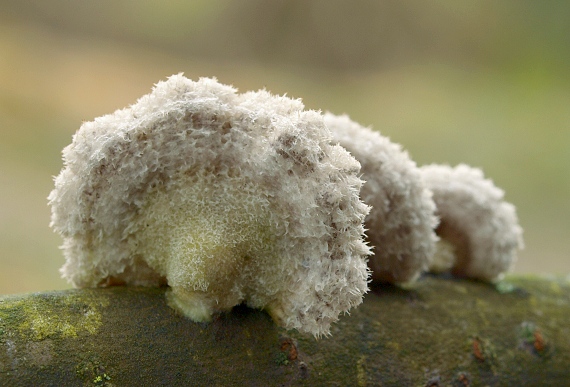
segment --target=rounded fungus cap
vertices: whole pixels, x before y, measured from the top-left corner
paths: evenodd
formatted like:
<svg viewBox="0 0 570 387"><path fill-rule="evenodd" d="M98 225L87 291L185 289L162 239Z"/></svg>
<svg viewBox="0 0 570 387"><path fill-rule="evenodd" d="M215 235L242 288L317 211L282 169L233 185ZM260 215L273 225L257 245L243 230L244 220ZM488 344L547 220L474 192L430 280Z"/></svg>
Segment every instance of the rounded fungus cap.
<svg viewBox="0 0 570 387"><path fill-rule="evenodd" d="M392 142L377 132L353 122L346 116L336 116L330 113L325 113L325 122L333 134L334 141L338 141L346 149L361 163L361 171L365 183L361 191L361 199L372 208L365 221L367 237L374 250L368 264L372 271L372 279L385 282L407 282L413 280L427 269L435 250L436 236L434 232L437 220L434 214L435 208L430 191L425 188L418 168L401 146Z"/></svg>
<svg viewBox="0 0 570 387"><path fill-rule="evenodd" d="M429 165L421 167L421 173L426 185L432 190L440 222L436 231L442 240L440 249L443 254L435 254L447 258L435 260L432 270L439 271L450 269L453 274L460 277L468 277L488 281L498 281L515 263L517 256L517 250L523 248L522 229L518 223L515 207L503 200L504 192L494 185L492 181L484 178L483 171L461 164L453 168L446 165ZM451 248L454 254L448 254ZM453 255L454 260L448 258Z"/></svg>
<svg viewBox="0 0 570 387"><path fill-rule="evenodd" d="M64 277L77 287L103 286L114 283L148 286L156 286L166 283L171 287L168 296L170 305L196 321L208 321L214 313L227 310L240 303L268 310L279 325L319 335L328 333L330 325L342 313L359 304L367 290L368 272L366 261L369 249L364 240L363 221L370 208L358 199L362 182L358 177L360 165L345 149L330 143L331 137L320 113L304 110L302 102L272 95L265 91L237 94L235 89L207 78L194 82L179 74L157 84L151 93L142 97L132 106L83 124L63 152L64 166L49 197L52 208L52 227L62 235L66 262L61 271Z"/></svg>

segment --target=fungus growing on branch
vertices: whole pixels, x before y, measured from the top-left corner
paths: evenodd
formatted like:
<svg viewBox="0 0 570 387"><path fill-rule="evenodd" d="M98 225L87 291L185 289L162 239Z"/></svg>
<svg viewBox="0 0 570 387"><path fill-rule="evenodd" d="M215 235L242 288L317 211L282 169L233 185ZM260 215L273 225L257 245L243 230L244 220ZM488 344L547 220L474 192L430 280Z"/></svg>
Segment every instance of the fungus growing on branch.
<svg viewBox="0 0 570 387"><path fill-rule="evenodd" d="M363 221L370 208L360 201L359 163L341 146L330 144L331 136L320 113L305 110L301 101L271 95L265 91L237 94L235 89L211 79L189 80L180 74L156 85L151 93L141 98L132 106L83 124L63 153L64 166L49 197L52 208L52 226L64 239L63 250L67 261L60 272L76 287L87 287L120 284L149 286L170 285L169 304L195 321L209 321L215 313L225 311L240 303L267 310L279 325L319 335L328 333L330 325L342 313L359 304L367 290L368 272L366 261L369 250L364 241Z"/></svg>
<svg viewBox="0 0 570 387"><path fill-rule="evenodd" d="M327 112L325 122L333 134L333 138L349 151L361 164L363 177L365 183L361 191L362 200L373 207L366 219L367 236L373 248L373 253L368 263L372 271L372 279L385 282L407 282L413 280L427 269L435 250L436 236L434 232L437 220L434 214L435 208L430 191L425 188L418 168L401 146L393 143L387 138L350 120L347 116L336 116Z"/></svg>
<svg viewBox="0 0 570 387"><path fill-rule="evenodd" d="M452 274L461 277L468 277L488 281L498 281L515 263L518 249L523 248L522 229L518 223L515 207L503 200L504 192L495 186L492 181L485 179L481 170L461 164L453 168L443 165L429 165L421 167L422 177L427 187L432 190L440 222L436 231L442 240L438 244L438 252L430 270L435 271L445 271L451 269Z"/></svg>

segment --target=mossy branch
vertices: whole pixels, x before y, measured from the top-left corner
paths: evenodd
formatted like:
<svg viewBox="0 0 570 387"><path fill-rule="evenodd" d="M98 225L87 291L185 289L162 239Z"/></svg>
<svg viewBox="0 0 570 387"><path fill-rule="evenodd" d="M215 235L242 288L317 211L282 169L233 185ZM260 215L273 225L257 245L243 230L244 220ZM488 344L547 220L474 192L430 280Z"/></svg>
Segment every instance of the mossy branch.
<svg viewBox="0 0 570 387"><path fill-rule="evenodd" d="M510 276L497 286L475 282L426 276L409 288L375 287L365 298L363 303L331 328L332 337L317 340L311 335L282 330L262 311L239 307L207 324L195 323L178 315L166 305L163 288L119 287L48 292L0 298L0 378L2 385L117 385L282 385L397 386L564 385L570 378L570 284L567 280Z"/></svg>

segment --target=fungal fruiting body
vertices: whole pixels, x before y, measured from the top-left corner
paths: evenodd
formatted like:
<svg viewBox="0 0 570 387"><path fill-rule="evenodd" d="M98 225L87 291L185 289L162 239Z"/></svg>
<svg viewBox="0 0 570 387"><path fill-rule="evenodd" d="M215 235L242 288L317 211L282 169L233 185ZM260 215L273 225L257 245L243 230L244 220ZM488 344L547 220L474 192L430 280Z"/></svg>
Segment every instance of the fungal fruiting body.
<svg viewBox="0 0 570 387"><path fill-rule="evenodd" d="M432 191L440 222L436 231L441 240L438 244L438 250L431 268L432 271L440 271L451 270L452 274L461 277L468 277L488 281L498 281L515 263L518 250L523 247L522 230L518 223L515 207L503 200L504 192L495 186L492 181L485 179L481 170L461 164L454 168L444 165L428 165L420 168L425 185Z"/></svg>
<svg viewBox="0 0 570 387"><path fill-rule="evenodd" d="M358 198L362 182L358 176L361 165L340 146L331 144L331 136L320 113L305 110L301 101L271 95L265 91L238 94L233 88L205 78L195 82L174 74L130 107L83 124L63 153L64 166L49 197L52 208L52 227L63 236L66 262L61 270L64 277L77 287L103 286L113 283L148 286L169 285L168 303L195 321L208 321L215 313L225 311L240 303L267 310L279 325L319 335L328 333L330 325L342 313L361 302L368 280L367 257L370 251L364 240L363 222L370 209Z"/></svg>
<svg viewBox="0 0 570 387"><path fill-rule="evenodd" d="M367 237L373 249L373 253L369 261L373 280L385 282L407 282L413 280L428 268L435 250L435 244L438 238L433 231L438 221L434 214L435 206L429 190L425 188L419 169L405 151L385 137L352 121L346 116L337 116L327 113L325 117L325 122L333 134L333 138L351 153L362 165L361 171L365 183L361 191L362 200L373 207L366 219Z"/></svg>

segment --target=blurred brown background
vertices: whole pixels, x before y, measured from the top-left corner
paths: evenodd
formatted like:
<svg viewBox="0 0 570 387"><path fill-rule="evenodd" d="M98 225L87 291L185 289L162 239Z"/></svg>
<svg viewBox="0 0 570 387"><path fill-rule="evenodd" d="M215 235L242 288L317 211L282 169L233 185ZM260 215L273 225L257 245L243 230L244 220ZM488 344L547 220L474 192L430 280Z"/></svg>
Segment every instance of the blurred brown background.
<svg viewBox="0 0 570 387"><path fill-rule="evenodd" d="M92 1L58 0L2 0L0 10L0 294L67 288L57 272L64 260L58 246L62 240L48 228L50 214L46 198L62 165L59 153L82 123L128 105L150 90L154 83L180 71L190 78L213 76L244 91L266 87L272 92L302 98L308 108L346 113L365 126L370 125L404 146L418 164L463 162L479 167L507 192L506 198L517 206L527 247L521 254L515 271L567 275L570 271L570 44L570 3L522 0L484 1L308 1L202 0L198 1L104 0Z"/></svg>

